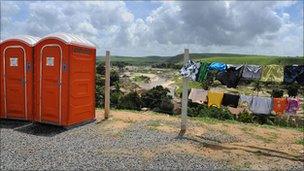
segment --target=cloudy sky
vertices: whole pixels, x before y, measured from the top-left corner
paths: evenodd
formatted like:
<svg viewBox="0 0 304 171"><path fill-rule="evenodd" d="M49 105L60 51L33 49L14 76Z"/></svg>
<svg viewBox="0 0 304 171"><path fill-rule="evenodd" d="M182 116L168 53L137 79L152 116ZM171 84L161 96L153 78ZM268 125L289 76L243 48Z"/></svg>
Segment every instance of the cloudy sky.
<svg viewBox="0 0 304 171"><path fill-rule="evenodd" d="M303 1L256 1L252 2L222 1L169 1L165 2L157 1L75 1L71 2L59 1L40 2L36 1L1 1L1 39L23 34L27 34L42 37L53 32L65 32L77 34L93 42L98 48L98 54L102 56L109 49L113 55L143 56L148 55L175 55L183 52L183 48L189 48L190 52L233 53L278 55L291 56L303 56Z"/></svg>

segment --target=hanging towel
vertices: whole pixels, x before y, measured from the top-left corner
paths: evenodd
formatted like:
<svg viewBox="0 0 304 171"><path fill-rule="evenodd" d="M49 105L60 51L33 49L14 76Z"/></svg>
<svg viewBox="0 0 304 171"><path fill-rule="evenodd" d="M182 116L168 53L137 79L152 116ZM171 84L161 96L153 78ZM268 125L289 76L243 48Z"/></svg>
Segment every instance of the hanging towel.
<svg viewBox="0 0 304 171"><path fill-rule="evenodd" d="M209 92L203 89L194 89L192 88L189 95L189 99L193 100L192 101L192 102L202 104L207 101L207 93Z"/></svg>
<svg viewBox="0 0 304 171"><path fill-rule="evenodd" d="M223 106L228 106L236 108L238 105L240 97L239 95L230 94L226 93L225 92L223 98L222 103Z"/></svg>
<svg viewBox="0 0 304 171"><path fill-rule="evenodd" d="M199 71L197 76L197 80L198 82L202 82L205 81L206 77L207 78L209 63L204 62L203 61L200 65Z"/></svg>
<svg viewBox="0 0 304 171"><path fill-rule="evenodd" d="M274 98L273 101L273 110L278 116L282 116L280 115L284 114L285 110L286 110L288 101L287 100L286 98Z"/></svg>
<svg viewBox="0 0 304 171"><path fill-rule="evenodd" d="M227 69L227 65L223 63L215 62L213 62L209 65L208 70L225 71Z"/></svg>
<svg viewBox="0 0 304 171"><path fill-rule="evenodd" d="M221 106L222 101L224 94L223 92L208 91L208 96L207 94L208 100L208 107L213 106L220 108Z"/></svg>
<svg viewBox="0 0 304 171"><path fill-rule="evenodd" d="M238 108L230 107L229 106L227 107L231 114L237 115L245 111L245 108L243 107L236 107Z"/></svg>
<svg viewBox="0 0 304 171"><path fill-rule="evenodd" d="M245 65L243 70L242 77L249 80L259 80L261 76L262 71L262 67L258 65Z"/></svg>
<svg viewBox="0 0 304 171"><path fill-rule="evenodd" d="M219 73L216 78L224 85L225 85L229 88L234 87L232 88L236 88L240 80L242 74L243 68L242 66L238 67L235 67L231 66L226 70L224 71Z"/></svg>
<svg viewBox="0 0 304 171"><path fill-rule="evenodd" d="M262 70L261 81L266 82L283 82L284 78L284 67L280 65L267 65L265 66L264 66Z"/></svg>
<svg viewBox="0 0 304 171"><path fill-rule="evenodd" d="M196 79L196 76L199 70L200 64L201 63L192 62L194 61L189 60L182 68L180 71L180 73L183 77L188 78L193 81L197 80Z"/></svg>
<svg viewBox="0 0 304 171"><path fill-rule="evenodd" d="M252 102L253 96L241 95L240 94L239 105L241 106L245 106L249 107L250 106Z"/></svg>
<svg viewBox="0 0 304 171"><path fill-rule="evenodd" d="M284 83L286 84L290 84L296 81L300 84L303 85L304 85L304 65L299 65L301 66L295 65L288 65L290 66L285 66L284 69Z"/></svg>
<svg viewBox="0 0 304 171"><path fill-rule="evenodd" d="M287 98L287 101L286 114L296 114L300 107L300 102L298 98Z"/></svg>
<svg viewBox="0 0 304 171"><path fill-rule="evenodd" d="M273 106L272 99L268 97L264 97L254 96L252 100L252 102L250 106L250 110L255 114L262 114L266 115L270 114L272 109L273 109Z"/></svg>

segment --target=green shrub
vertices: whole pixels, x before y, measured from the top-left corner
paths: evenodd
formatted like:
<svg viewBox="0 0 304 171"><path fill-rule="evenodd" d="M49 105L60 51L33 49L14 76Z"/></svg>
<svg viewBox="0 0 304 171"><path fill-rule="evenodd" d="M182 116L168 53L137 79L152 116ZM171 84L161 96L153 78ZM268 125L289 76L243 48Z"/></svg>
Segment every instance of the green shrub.
<svg viewBox="0 0 304 171"><path fill-rule="evenodd" d="M188 116L195 117L206 117L215 118L221 120L230 120L234 119L232 114L226 109L228 108L224 108L208 107L208 106L204 104L200 104L189 102L188 112Z"/></svg>
<svg viewBox="0 0 304 171"><path fill-rule="evenodd" d="M163 98L167 97L168 95L166 94L170 92L169 91L167 88L163 88L162 86L157 86L143 93L142 96L143 106L146 107L153 109L160 106Z"/></svg>
<svg viewBox="0 0 304 171"><path fill-rule="evenodd" d="M254 116L246 111L241 113L238 115L237 121L245 123L253 123Z"/></svg>
<svg viewBox="0 0 304 171"><path fill-rule="evenodd" d="M110 93L110 99L111 107L113 108L117 108L119 104L122 97L123 97L123 93L120 91L115 91L117 90L113 91Z"/></svg>
<svg viewBox="0 0 304 171"><path fill-rule="evenodd" d="M164 97L162 100L159 108L161 112L169 114L173 114L174 104L172 102L172 98L171 98L167 96L168 97Z"/></svg>
<svg viewBox="0 0 304 171"><path fill-rule="evenodd" d="M143 75L139 75L141 76L135 76L133 79L134 81L139 82L149 83L151 80L149 79L151 78Z"/></svg>
<svg viewBox="0 0 304 171"><path fill-rule="evenodd" d="M287 86L288 94L290 97L294 97L298 95L300 86L297 84L295 83Z"/></svg>
<svg viewBox="0 0 304 171"><path fill-rule="evenodd" d="M104 107L104 87L99 85L96 85L95 101L95 106L100 108Z"/></svg>
<svg viewBox="0 0 304 171"><path fill-rule="evenodd" d="M271 92L272 97L276 98L280 98L283 97L284 91L280 89L276 88L274 90L273 88L272 94Z"/></svg>
<svg viewBox="0 0 304 171"><path fill-rule="evenodd" d="M137 92L131 92L126 95L120 98L120 101L118 107L120 109L125 109L136 110L140 110L142 105L142 102L140 97Z"/></svg>

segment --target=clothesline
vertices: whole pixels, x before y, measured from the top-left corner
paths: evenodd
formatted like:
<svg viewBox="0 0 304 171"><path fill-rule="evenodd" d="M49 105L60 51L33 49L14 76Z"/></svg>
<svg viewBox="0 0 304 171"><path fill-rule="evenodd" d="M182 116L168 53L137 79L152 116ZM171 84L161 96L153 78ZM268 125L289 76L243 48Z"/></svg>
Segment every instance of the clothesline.
<svg viewBox="0 0 304 171"><path fill-rule="evenodd" d="M181 68L180 72L182 76L188 78L193 81L203 82L207 79L207 75L210 73L215 72L215 76L217 80L218 80L224 85L228 87L232 87L236 88L238 84L241 79L248 80L259 80L265 82L273 82L289 84L296 82L301 85L304 85L304 65L267 65L263 66L259 65L240 65L226 64L218 62L206 63L208 62L195 62L190 60Z"/></svg>
<svg viewBox="0 0 304 171"><path fill-rule="evenodd" d="M235 108L247 106L251 112L255 114L268 115L273 111L278 116L285 114L293 115L298 113L297 112L300 108L300 102L299 98L293 98L289 97L285 98L283 97L279 98L267 97L256 96L232 94L219 91L198 89L191 89L189 96L189 99L196 103L202 104L206 103L209 107L213 106L221 109L221 106L225 106Z"/></svg>

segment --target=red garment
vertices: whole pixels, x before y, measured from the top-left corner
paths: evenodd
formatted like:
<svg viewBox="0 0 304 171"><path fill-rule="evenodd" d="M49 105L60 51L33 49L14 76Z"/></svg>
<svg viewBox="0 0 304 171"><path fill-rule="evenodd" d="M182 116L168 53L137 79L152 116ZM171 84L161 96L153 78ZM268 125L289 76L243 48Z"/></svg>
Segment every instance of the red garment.
<svg viewBox="0 0 304 171"><path fill-rule="evenodd" d="M281 115L284 114L285 111L287 106L288 102L286 98L274 98L273 101L273 110L277 115Z"/></svg>

